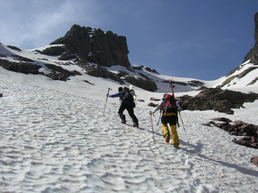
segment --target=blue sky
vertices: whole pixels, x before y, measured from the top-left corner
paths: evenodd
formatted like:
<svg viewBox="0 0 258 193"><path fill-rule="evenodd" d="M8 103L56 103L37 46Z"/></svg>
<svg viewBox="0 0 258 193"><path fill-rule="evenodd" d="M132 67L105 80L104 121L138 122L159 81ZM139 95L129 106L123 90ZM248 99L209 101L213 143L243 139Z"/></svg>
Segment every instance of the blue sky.
<svg viewBox="0 0 258 193"><path fill-rule="evenodd" d="M129 50L129 59L131 64L147 66L155 69L165 75L194 78L206 80L212 80L225 75L237 66L242 63L244 57L254 44L254 15L258 10L258 0L54 0L0 0L0 42L9 45L13 45L22 48L34 48L43 46L64 35L74 23L83 26L88 26L106 31L110 30L119 35L126 36Z"/></svg>

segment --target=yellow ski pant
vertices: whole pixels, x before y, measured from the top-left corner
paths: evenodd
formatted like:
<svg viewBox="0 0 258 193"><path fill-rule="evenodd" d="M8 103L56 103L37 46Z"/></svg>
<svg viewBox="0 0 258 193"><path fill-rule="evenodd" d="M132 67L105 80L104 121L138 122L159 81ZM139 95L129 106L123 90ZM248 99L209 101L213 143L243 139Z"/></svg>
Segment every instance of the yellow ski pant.
<svg viewBox="0 0 258 193"><path fill-rule="evenodd" d="M172 142L170 142L174 145L180 145L180 143L176 127L176 125L170 125L170 129L169 126L166 124L162 124L162 133L164 138L167 139L165 138L170 138L170 137L172 133ZM171 133L170 131L171 128Z"/></svg>

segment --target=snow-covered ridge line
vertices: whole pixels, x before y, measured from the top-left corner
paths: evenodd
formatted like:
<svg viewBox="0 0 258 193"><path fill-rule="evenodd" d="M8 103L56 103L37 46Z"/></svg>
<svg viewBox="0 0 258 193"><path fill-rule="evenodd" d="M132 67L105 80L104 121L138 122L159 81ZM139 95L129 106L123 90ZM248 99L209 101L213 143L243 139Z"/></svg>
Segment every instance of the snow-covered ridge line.
<svg viewBox="0 0 258 193"><path fill-rule="evenodd" d="M154 81L158 88L155 92L167 92L167 81L171 79L175 82L175 92L182 92L194 91L199 89L203 87L213 88L218 86L224 89L228 89L246 92L257 92L258 83L257 78L257 74L258 70L257 66L250 63L246 62L240 65L238 69L228 76L222 77L216 80L208 81L189 78L168 76L159 74L146 67L133 65L128 68L121 66L117 66L107 67L106 69L111 72L115 74L119 74L119 72L124 72L128 74L128 75L137 79L139 78L148 79ZM52 64L60 67L69 71L73 71L75 70L83 74L87 73L83 67L77 65L76 61L72 60L59 60L57 56L51 56L40 53L37 50L41 51L48 48L59 46L65 46L62 44L58 44L48 45L40 48L34 49L25 50L19 49L13 49L2 44L0 46L0 58L7 59L12 62L21 62L12 57L8 56L15 55L19 56L33 60L35 64L41 65L44 69L43 68L42 72L49 71L43 64ZM253 69L247 73L242 76L239 75L249 69Z"/></svg>

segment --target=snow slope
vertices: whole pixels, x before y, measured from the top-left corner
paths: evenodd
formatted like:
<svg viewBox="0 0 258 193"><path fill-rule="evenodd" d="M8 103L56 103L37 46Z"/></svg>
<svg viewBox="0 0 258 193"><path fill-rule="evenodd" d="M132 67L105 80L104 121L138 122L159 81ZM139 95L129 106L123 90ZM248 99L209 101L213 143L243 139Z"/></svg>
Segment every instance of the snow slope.
<svg viewBox="0 0 258 193"><path fill-rule="evenodd" d="M106 113L104 114L103 110L107 88L112 88L113 94L119 85L115 82L86 75L73 77L67 82L51 80L41 75L26 75L7 71L0 67L0 92L4 94L0 101L0 192L30 193L35 192L50 193L55 192L108 192L135 192L139 193L188 192L204 193L209 192L258 192L258 168L250 162L250 158L258 155L258 150L241 146L230 142L234 137L217 128L203 126L202 123L206 123L212 118L223 116L235 120L241 120L258 125L257 114L258 102L243 105L247 108L235 110L235 115L228 115L212 111L181 111L186 133L181 126L178 130L181 143L181 149L176 149L165 143L161 135L160 125L157 127L158 114L156 114L154 122L154 142L148 111L152 108L143 103L138 103L134 113L139 118L140 128L136 128L121 124L117 112L119 105L118 99L108 99ZM151 93L135 88L138 96L146 101L152 96L159 97L163 93ZM86 83L82 84L82 80L86 80L93 84ZM127 113L126 114L129 125L131 123Z"/></svg>
<svg viewBox="0 0 258 193"><path fill-rule="evenodd" d="M226 84L221 88L226 89L235 90L245 92L256 92L257 94L258 80L258 66L253 64L248 61L247 61L242 64L232 73L226 77L224 77L220 80L224 81L227 80L227 84ZM222 84L222 82L218 82L220 83L216 85ZM254 80L256 80L257 81L253 83Z"/></svg>

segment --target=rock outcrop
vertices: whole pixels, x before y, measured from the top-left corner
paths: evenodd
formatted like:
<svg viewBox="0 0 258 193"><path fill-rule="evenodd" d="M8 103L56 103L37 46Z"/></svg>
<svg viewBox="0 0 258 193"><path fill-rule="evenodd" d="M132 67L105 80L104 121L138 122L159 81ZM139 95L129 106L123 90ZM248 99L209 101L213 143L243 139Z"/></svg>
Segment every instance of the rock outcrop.
<svg viewBox="0 0 258 193"><path fill-rule="evenodd" d="M202 125L209 126L215 126L220 128L226 131L231 135L241 136L245 136L245 137L238 139L234 139L232 140L233 142L247 147L258 148L258 126L253 124L249 124L242 121L234 121L234 122L229 119L221 117L222 118L216 118L209 122Z"/></svg>
<svg viewBox="0 0 258 193"><path fill-rule="evenodd" d="M127 45L126 37L117 35L111 31L105 32L100 29L95 30L89 27L82 27L78 25L73 25L71 29L65 34L65 36L58 39L50 44L65 44L65 50L57 49L62 51L60 58L64 59L68 56L78 57L80 62L91 62L97 64L101 66L107 66L120 65L126 67L131 66L128 57L128 53L129 53Z"/></svg>
<svg viewBox="0 0 258 193"><path fill-rule="evenodd" d="M253 93L249 94L244 94L244 93L227 90L223 90L219 88L210 88L203 91L202 91L196 96L195 97L184 95L186 96L179 97L181 102L181 107L186 110L213 110L230 114L232 114L235 112L231 109L234 108L238 108L243 107L243 103L248 102L254 102L254 100L258 99L258 94Z"/></svg>
<svg viewBox="0 0 258 193"><path fill-rule="evenodd" d="M11 71L18 72L26 74L41 74L46 76L54 80L59 80L66 81L70 76L79 75L80 73L76 71L71 71L73 72L63 69L62 67L51 64L44 64L45 68L47 68L48 72L49 73L43 73L43 72L39 70L44 67L41 66L33 63L27 62L12 62L7 60L1 59L0 60L0 66L1 66L6 69Z"/></svg>
<svg viewBox="0 0 258 193"><path fill-rule="evenodd" d="M108 70L107 69L96 64L86 64L80 66L85 69L87 73L88 74L92 76L105 78L109 78L120 83L120 84L124 84L125 82L123 81L126 81L131 84L143 89L150 91L154 91L158 88L157 87L154 81L141 78L137 78L130 76L126 72L114 73Z"/></svg>
<svg viewBox="0 0 258 193"><path fill-rule="evenodd" d="M157 90L157 86L155 82L151 80L141 78L137 78L130 76L126 76L125 75L124 80L131 84L136 86L140 88L142 88L148 91L151 91L152 92Z"/></svg>
<svg viewBox="0 0 258 193"><path fill-rule="evenodd" d="M91 75L92 76L105 78L109 78L120 83L120 84L124 84L124 82L117 74L113 73L102 67L95 64L88 64L90 65L85 65L83 68L86 70L87 74Z"/></svg>
<svg viewBox="0 0 258 193"><path fill-rule="evenodd" d="M18 62L12 62L4 59L0 59L0 66L1 66L7 70L13 71L16 72L20 72L26 74L39 74L39 69L42 67L38 65L37 65L27 62L22 62L16 63Z"/></svg>
<svg viewBox="0 0 258 193"><path fill-rule="evenodd" d="M222 88L227 85L230 85L232 81L234 81L236 79L240 79L244 78L247 74L253 71L258 69L258 64L256 67L255 65L250 67L249 67L240 73L239 73L235 75L231 75L235 72L241 68L239 67L235 68L234 70L229 73L228 74L226 80L218 86L218 88ZM257 81L258 77L255 78L249 82L246 86L251 85L255 83ZM232 84L234 84L233 82Z"/></svg>
<svg viewBox="0 0 258 193"><path fill-rule="evenodd" d="M246 56L245 55L244 61L250 60L250 62L256 65L258 65L258 11L255 15L254 19L255 25L255 33L254 31L255 44L253 48L251 48L251 49Z"/></svg>

